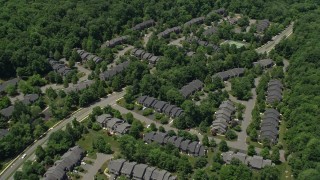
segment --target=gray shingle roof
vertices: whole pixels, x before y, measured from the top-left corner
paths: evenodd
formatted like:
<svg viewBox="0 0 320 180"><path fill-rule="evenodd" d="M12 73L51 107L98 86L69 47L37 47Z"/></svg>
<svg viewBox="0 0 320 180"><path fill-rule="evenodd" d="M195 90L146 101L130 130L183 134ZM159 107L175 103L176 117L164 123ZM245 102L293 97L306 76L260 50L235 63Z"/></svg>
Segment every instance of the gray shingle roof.
<svg viewBox="0 0 320 180"><path fill-rule="evenodd" d="M240 76L244 74L245 69L243 68L236 68L232 69L225 71L217 73L212 77L219 77L223 80L227 80L227 79Z"/></svg>
<svg viewBox="0 0 320 180"><path fill-rule="evenodd" d="M177 34L181 32L182 30L183 29L179 26L178 26L171 28L167 29L164 31L159 33L158 35L159 39L160 37L165 38L170 37L168 36L172 33L176 33Z"/></svg>
<svg viewBox="0 0 320 180"><path fill-rule="evenodd" d="M166 133L158 132L160 133L156 133L154 137L154 141L160 144L166 143L165 140L167 136L168 138L168 134Z"/></svg>
<svg viewBox="0 0 320 180"><path fill-rule="evenodd" d="M143 140L148 143L151 143L154 139L154 137L156 133L154 132L150 132L145 134L144 135Z"/></svg>
<svg viewBox="0 0 320 180"><path fill-rule="evenodd" d="M56 161L53 167L49 168L45 174L45 176L44 174L45 179L64 179L66 175L65 176L66 172L64 171L69 171L73 170L74 167L79 164L84 155L84 153L85 151L78 146L75 146L71 148L61 157L61 160Z"/></svg>
<svg viewBox="0 0 320 180"><path fill-rule="evenodd" d="M148 166L149 165L143 164L138 164L134 167L133 172L133 177L135 178L142 179Z"/></svg>
<svg viewBox="0 0 320 180"><path fill-rule="evenodd" d="M5 136L9 133L8 129L0 129L0 138L4 137Z"/></svg>
<svg viewBox="0 0 320 180"><path fill-rule="evenodd" d="M114 128L116 124L120 124L125 122L124 121L120 119L116 118L112 118L108 120L107 123L107 128L113 129Z"/></svg>
<svg viewBox="0 0 320 180"><path fill-rule="evenodd" d="M198 90L202 89L204 84L199 80L197 79L190 82L190 83L184 86L179 90L180 92L185 98L189 96Z"/></svg>
<svg viewBox="0 0 320 180"><path fill-rule="evenodd" d="M154 25L155 25L155 21L152 19L145 21L136 25L131 29L134 30L142 30L146 28L148 28Z"/></svg>
<svg viewBox="0 0 320 180"><path fill-rule="evenodd" d="M110 173L117 175L119 175L123 166L123 164L127 161L124 159L116 159L118 160L113 160L109 162L108 167Z"/></svg>
<svg viewBox="0 0 320 180"><path fill-rule="evenodd" d="M103 114L99 116L96 118L96 121L101 124L103 123L108 119L112 118L113 117L109 114Z"/></svg>
<svg viewBox="0 0 320 180"><path fill-rule="evenodd" d="M137 163L135 162L125 162L123 165L122 169L121 170L121 174L128 175L126 176L131 176L133 172L133 170L136 164L137 166Z"/></svg>
<svg viewBox="0 0 320 180"><path fill-rule="evenodd" d="M147 167L146 171L144 175L144 179L147 179L145 180L150 179L151 179L151 177L153 173L156 168L154 167Z"/></svg>
<svg viewBox="0 0 320 180"><path fill-rule="evenodd" d="M187 140L182 141L181 144L181 150L186 152L188 147L189 143L191 143L191 141L187 139Z"/></svg>
<svg viewBox="0 0 320 180"><path fill-rule="evenodd" d="M273 66L274 63L272 59L264 59L260 60L254 63L254 65L259 65L264 68L268 68Z"/></svg>
<svg viewBox="0 0 320 180"><path fill-rule="evenodd" d="M194 18L184 24L184 26L190 26L196 24L200 24L204 22L205 18L206 17L196 17L198 18Z"/></svg>
<svg viewBox="0 0 320 180"><path fill-rule="evenodd" d="M11 117L14 110L14 106L10 106L6 108L0 110L0 115L1 113L4 117L9 118Z"/></svg>
<svg viewBox="0 0 320 180"><path fill-rule="evenodd" d="M211 27L209 28L202 33L204 34L202 35L207 36L218 33L218 28L216 27Z"/></svg>
<svg viewBox="0 0 320 180"><path fill-rule="evenodd" d="M269 26L270 25L270 21L266 19L260 21L258 21L257 28L257 32L262 32L266 30Z"/></svg>
<svg viewBox="0 0 320 180"><path fill-rule="evenodd" d="M122 72L128 67L130 63L129 61L125 61L125 62L119 64L111 69L104 72L100 73L99 78L100 76L100 80L108 80L110 79L117 74L121 73Z"/></svg>
<svg viewBox="0 0 320 180"><path fill-rule="evenodd" d="M163 108L166 104L169 104L167 102L161 101L157 101L157 102L154 106L154 107L158 112L162 112Z"/></svg>
<svg viewBox="0 0 320 180"><path fill-rule="evenodd" d="M121 134L126 134L129 130L131 127L131 125L125 122L118 124L116 124L115 131L116 133Z"/></svg>
<svg viewBox="0 0 320 180"><path fill-rule="evenodd" d="M174 143L175 147L180 148L181 146L181 144L184 139L183 137L178 137L175 141Z"/></svg>
<svg viewBox="0 0 320 180"><path fill-rule="evenodd" d="M123 37L119 37L109 40L111 41L106 42L106 46L110 48L112 48L118 45L125 43L128 39L130 37L126 36L121 36Z"/></svg>
<svg viewBox="0 0 320 180"><path fill-rule="evenodd" d="M4 82L0 84L0 92L4 92L5 91L7 86L11 85L16 86L20 80L20 78L15 78Z"/></svg>

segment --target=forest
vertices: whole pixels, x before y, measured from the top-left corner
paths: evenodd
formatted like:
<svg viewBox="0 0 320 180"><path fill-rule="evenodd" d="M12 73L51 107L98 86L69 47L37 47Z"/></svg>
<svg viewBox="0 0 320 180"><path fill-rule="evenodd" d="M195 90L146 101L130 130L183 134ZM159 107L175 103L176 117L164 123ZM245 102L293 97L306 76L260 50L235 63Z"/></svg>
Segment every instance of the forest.
<svg viewBox="0 0 320 180"><path fill-rule="evenodd" d="M0 116L0 128L9 128L13 131L0 141L0 159L5 160L14 157L49 128L42 123L42 119L38 115L40 110L45 108L45 102L51 107L53 115L56 119L62 119L77 107L84 107L113 91L118 91L128 85L126 98L127 104L133 104L138 94L149 95L182 107L185 111L185 116L176 119L173 125L179 129L199 127L202 132L206 132L219 105L228 95L222 91L213 92L223 87L220 80L212 80L212 74L235 67L247 67L244 77L231 80L233 95L246 100L251 98L250 90L253 86L253 78L262 72L251 67L253 62L267 55L259 55L254 51L254 47L269 40L282 26L294 21L294 34L280 43L273 52L278 57L289 59L290 65L284 80L287 89L282 102L276 106L281 111L287 130L285 140L288 151L286 155L294 176L299 179L320 179L320 153L319 148L320 128L318 124L320 117L320 98L319 83L320 79L319 26L320 1L314 0L270 0L266 2L262 0L192 0L188 1L178 0L167 1L163 0L123 0L111 1L94 0L90 1L62 0L33 1L25 0L0 0L0 70L0 79L4 81L18 76L26 80L19 84L19 89L23 94L40 92L38 87L48 83L66 84L77 79L73 73L65 83L51 71L47 58L52 57L58 60L62 57L76 61L78 56L74 54L74 48L82 48L103 58L107 61L95 66L90 60L88 64L93 73L88 77L96 82L93 86L78 93L65 94L61 91L56 92L52 89L48 89L45 94L46 98L41 98L33 107L26 106L21 103L14 104L15 112L10 125ZM146 50L163 57L156 65L156 71L151 74L147 72L147 65L132 56L130 67L123 73L106 82L98 81L100 69L105 70L114 58L113 53L114 49L101 49L100 46L106 41L122 35L132 35L128 43L140 48L143 44L138 40L142 35L129 29L136 24L148 19L154 19L158 24L158 31L182 24L192 18L206 15L213 10L224 6L230 12L242 14L249 18L260 19L268 19L274 23L282 24L265 33L267 38L260 41L254 38L252 33L247 36L230 33L227 25L223 26L218 38L232 37L238 40L249 39L253 46L239 48L221 45L219 52L214 52L192 43L185 46L199 54L187 58L183 49L167 45L166 40L158 39L154 34L146 45ZM208 97L199 107L190 100L185 100L177 90L195 78L205 82ZM252 172L234 161L231 166L219 168L221 179L231 179L243 172L244 179L251 179ZM169 147L163 148L153 147L148 150L168 158L172 158L176 164L172 165L158 165L171 170L181 169L180 165L191 166L184 164L185 158L171 152ZM263 75L258 92L258 108L255 113L265 108L263 87L269 78ZM254 124L248 127L249 136L254 140L258 134L254 129L260 122L258 118L253 117ZM46 150L50 157L48 165L52 163L55 152L61 154L68 147L60 147L61 149ZM72 128L68 126L68 145L74 144L75 140L81 137L77 134L72 134ZM1 109L10 106L8 97L1 97L0 104ZM194 171L196 179L207 179L201 169ZM132 136L123 138L123 147L128 138L139 136L139 132L130 134ZM272 77L284 77L278 70L273 71ZM15 94L16 90L8 89L6 94ZM79 132L85 131L82 126L76 125ZM183 31L200 33L191 28ZM216 41L217 37L211 36L210 40ZM262 174L268 178L266 169ZM39 81L44 76L48 81ZM60 137L51 137L52 142ZM130 57L126 57L119 60L122 62ZM38 174L44 173L42 168ZM18 174L18 178L26 175ZM209 58L204 54L211 54Z"/></svg>

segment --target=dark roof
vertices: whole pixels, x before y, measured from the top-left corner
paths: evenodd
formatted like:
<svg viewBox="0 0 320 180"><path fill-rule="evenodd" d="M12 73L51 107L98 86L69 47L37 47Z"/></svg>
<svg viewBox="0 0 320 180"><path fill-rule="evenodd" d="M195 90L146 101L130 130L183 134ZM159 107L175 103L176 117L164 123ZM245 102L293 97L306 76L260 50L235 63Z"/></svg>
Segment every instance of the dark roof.
<svg viewBox="0 0 320 180"><path fill-rule="evenodd" d="M266 19L260 21L258 21L257 28L257 32L262 32L266 30L264 29L267 29L269 27L270 23L270 21Z"/></svg>
<svg viewBox="0 0 320 180"><path fill-rule="evenodd" d="M244 73L245 69L243 68L233 68L235 69L231 69L226 71L220 72L215 74L214 77L219 77L223 80L226 80L233 77L240 76Z"/></svg>
<svg viewBox="0 0 320 180"><path fill-rule="evenodd" d="M154 106L155 109L160 109L160 110L167 104L169 103L162 101L157 101L157 102Z"/></svg>
<svg viewBox="0 0 320 180"><path fill-rule="evenodd" d="M86 50L77 49L77 52L80 56L83 61L93 60L95 63L98 63L102 61L102 58L99 57L95 55L85 51Z"/></svg>
<svg viewBox="0 0 320 180"><path fill-rule="evenodd" d="M120 119L116 118L110 118L112 119L108 119L107 124L107 128L113 129L116 124L120 124L125 122L124 121Z"/></svg>
<svg viewBox="0 0 320 180"><path fill-rule="evenodd" d="M154 140L154 137L156 133L154 132L148 132L150 133L146 133L143 138L143 141L150 143Z"/></svg>
<svg viewBox="0 0 320 180"><path fill-rule="evenodd" d="M169 136L167 143L172 143L173 145L178 137L176 136L171 136L170 138Z"/></svg>
<svg viewBox="0 0 320 180"><path fill-rule="evenodd" d="M138 103L141 104L144 102L147 97L148 96L140 96L137 100Z"/></svg>
<svg viewBox="0 0 320 180"><path fill-rule="evenodd" d="M164 180L164 178L166 175L166 174L170 173L168 171L164 170L160 170L157 177L157 180Z"/></svg>
<svg viewBox="0 0 320 180"><path fill-rule="evenodd" d="M4 82L0 84L0 92L1 92L5 91L7 86L12 85L16 86L20 80L20 78L15 78Z"/></svg>
<svg viewBox="0 0 320 180"><path fill-rule="evenodd" d="M7 129L0 129L0 138L4 137L5 136L9 133L9 130Z"/></svg>
<svg viewBox="0 0 320 180"><path fill-rule="evenodd" d="M134 167L136 167L134 166L138 164L135 162L125 162L123 165L122 169L121 170L121 174L127 175L130 176L132 175Z"/></svg>
<svg viewBox="0 0 320 180"><path fill-rule="evenodd" d="M183 151L187 151L188 146L191 141L187 139L188 140L183 140L185 141L181 142L181 148Z"/></svg>
<svg viewBox="0 0 320 180"><path fill-rule="evenodd" d="M272 108L269 108L265 110L265 114L271 113L279 117L280 115L280 114L277 110Z"/></svg>
<svg viewBox="0 0 320 180"><path fill-rule="evenodd" d="M156 168L154 167L147 167L145 172L144 177L143 179L148 180L146 179L151 179L151 177Z"/></svg>
<svg viewBox="0 0 320 180"><path fill-rule="evenodd" d="M134 178L138 178L142 179L148 166L149 165L143 164L138 164L134 167L133 172L133 176Z"/></svg>
<svg viewBox="0 0 320 180"><path fill-rule="evenodd" d="M201 89L202 87L203 89L203 84L204 86L203 82L199 81L201 80L195 79L197 80L194 80L188 84L184 86L179 90L180 92L185 98L189 96L195 92L196 91Z"/></svg>
<svg viewBox="0 0 320 180"><path fill-rule="evenodd" d="M154 170L151 176L151 179L154 180L163 180L159 178L158 179L160 171L156 169L157 170Z"/></svg>
<svg viewBox="0 0 320 180"><path fill-rule="evenodd" d="M108 167L108 168L111 173L116 174L118 175L120 172L123 166L123 164L127 161L124 159L116 159L118 160L113 160L109 162Z"/></svg>
<svg viewBox="0 0 320 180"><path fill-rule="evenodd" d="M154 137L154 141L160 144L166 143L165 140L168 135L167 133L159 132L160 133L156 133Z"/></svg>
<svg viewBox="0 0 320 180"><path fill-rule="evenodd" d="M191 153L195 153L196 152L196 148L199 143L198 141L194 141L192 142L188 145L187 150Z"/></svg>
<svg viewBox="0 0 320 180"><path fill-rule="evenodd" d="M61 160L56 161L54 164L54 166L48 169L44 176L47 179L56 178L54 179L59 179L66 176L64 171L71 171L74 167L74 166L78 164L83 157L85 151L81 148L79 146L75 146L71 148L61 157Z"/></svg>
<svg viewBox="0 0 320 180"><path fill-rule="evenodd" d="M4 117L9 118L11 117L14 110L14 106L10 106L6 108L0 110L0 115L1 113Z"/></svg>
<svg viewBox="0 0 320 180"><path fill-rule="evenodd" d="M271 67L274 63L272 59L263 59L261 60L260 60L254 63L254 65L260 65L262 67Z"/></svg>
<svg viewBox="0 0 320 180"><path fill-rule="evenodd" d="M155 103L153 102L156 101L156 99L152 97L147 97L144 102L143 104L148 107L153 107L151 106Z"/></svg>
<svg viewBox="0 0 320 180"><path fill-rule="evenodd" d="M106 71L102 73L100 73L99 78L100 76L100 80L108 80L117 74L122 72L128 67L130 62L129 61L125 61L125 62L119 64L111 69Z"/></svg>
<svg viewBox="0 0 320 180"><path fill-rule="evenodd" d="M206 17L196 17L198 18L194 18L184 24L184 26L190 26L194 24L199 24L204 22L205 18Z"/></svg>
<svg viewBox="0 0 320 180"><path fill-rule="evenodd" d="M99 123L103 123L108 119L112 118L113 117L109 114L103 114L99 116L96 118L96 121Z"/></svg>
<svg viewBox="0 0 320 180"><path fill-rule="evenodd" d="M165 38L170 37L168 36L172 33L176 33L177 34L181 32L182 30L183 29L179 26L178 26L171 28L167 29L164 31L159 33L158 36L159 37Z"/></svg>
<svg viewBox="0 0 320 180"><path fill-rule="evenodd" d="M170 105L165 108L167 109L164 109L164 111L166 115L170 115L172 109L176 107L175 105Z"/></svg>
<svg viewBox="0 0 320 180"><path fill-rule="evenodd" d="M145 21L136 25L131 29L134 30L142 30L146 28L148 28L154 25L155 23L156 22L152 19Z"/></svg>
<svg viewBox="0 0 320 180"><path fill-rule="evenodd" d="M207 36L210 35L218 33L218 28L216 27L211 27L209 28L203 32L203 35Z"/></svg>
<svg viewBox="0 0 320 180"><path fill-rule="evenodd" d="M181 146L181 144L184 139L183 137L178 137L175 141L174 143L175 147L180 148Z"/></svg>
<svg viewBox="0 0 320 180"><path fill-rule="evenodd" d="M24 99L28 100L30 102L36 102L34 101L38 100L39 96L38 94L28 94L24 96Z"/></svg>
<svg viewBox="0 0 320 180"><path fill-rule="evenodd" d="M121 36L123 37L119 37L109 40L111 41L106 42L106 46L110 48L112 48L118 45L125 43L129 37L127 36Z"/></svg>
<svg viewBox="0 0 320 180"><path fill-rule="evenodd" d="M123 123L116 124L115 131L116 133L123 134L127 133L128 131L131 127L131 125L125 122L121 122Z"/></svg>
<svg viewBox="0 0 320 180"><path fill-rule="evenodd" d="M273 79L269 81L268 86L268 87L273 86L277 86L283 88L283 85L280 80L274 79Z"/></svg>

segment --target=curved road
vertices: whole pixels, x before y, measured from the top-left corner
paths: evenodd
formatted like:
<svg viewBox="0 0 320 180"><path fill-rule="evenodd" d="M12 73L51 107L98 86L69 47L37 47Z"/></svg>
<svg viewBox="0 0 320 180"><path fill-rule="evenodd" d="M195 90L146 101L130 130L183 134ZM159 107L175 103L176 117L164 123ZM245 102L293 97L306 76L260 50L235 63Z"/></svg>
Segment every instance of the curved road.
<svg viewBox="0 0 320 180"><path fill-rule="evenodd" d="M75 118L79 121L83 120L84 119L91 113L93 108L98 106L102 107L117 101L117 99L122 98L125 93L124 92L114 93L110 95L106 98L104 98L88 107L82 108L77 111L71 115L71 117L67 119L61 121L48 131L46 135L43 138L36 141L33 144L26 148L26 150L20 154L17 158L13 160L9 166L11 167L8 167L3 171L1 173L0 179L6 179L10 178L17 169L21 167L26 160L34 153L36 149L39 145L43 145L48 139L51 134L61 129L66 126L66 124L71 122ZM22 154L26 154L28 156L27 157L23 159L21 158Z"/></svg>

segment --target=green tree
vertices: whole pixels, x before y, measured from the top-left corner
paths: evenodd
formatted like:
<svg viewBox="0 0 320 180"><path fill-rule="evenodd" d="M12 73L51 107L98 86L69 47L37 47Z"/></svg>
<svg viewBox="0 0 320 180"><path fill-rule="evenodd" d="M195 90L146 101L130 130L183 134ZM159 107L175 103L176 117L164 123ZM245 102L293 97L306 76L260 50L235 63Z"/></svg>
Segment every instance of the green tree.
<svg viewBox="0 0 320 180"><path fill-rule="evenodd" d="M220 171L220 179L236 179L247 180L251 180L252 178L252 172L247 166L240 163L239 165L230 165L222 166L221 170Z"/></svg>
<svg viewBox="0 0 320 180"><path fill-rule="evenodd" d="M209 180L209 176L208 175L205 171L201 169L197 169L197 171L196 169L192 177L193 180Z"/></svg>
<svg viewBox="0 0 320 180"><path fill-rule="evenodd" d="M265 166L261 171L261 180L276 180L280 179L280 172L278 168L274 166Z"/></svg>
<svg viewBox="0 0 320 180"><path fill-rule="evenodd" d="M261 156L265 159L269 159L270 157L270 155L269 148L265 147L265 149L264 147L260 153Z"/></svg>
<svg viewBox="0 0 320 180"><path fill-rule="evenodd" d="M219 150L223 152L227 152L229 149L229 148L226 141L225 140L221 140L221 142L219 144Z"/></svg>
<svg viewBox="0 0 320 180"><path fill-rule="evenodd" d="M225 135L226 139L231 140L233 140L237 138L237 134L232 130L228 130Z"/></svg>
<svg viewBox="0 0 320 180"><path fill-rule="evenodd" d="M44 149L40 146L39 145L36 149L35 153L37 158L38 163L39 162L43 161L46 156L46 153Z"/></svg>
<svg viewBox="0 0 320 180"><path fill-rule="evenodd" d="M9 96L13 96L17 94L17 87L14 85L8 85L5 90L5 91Z"/></svg>
<svg viewBox="0 0 320 180"><path fill-rule="evenodd" d="M247 154L250 156L256 155L255 147L253 145L249 145L248 147Z"/></svg>
<svg viewBox="0 0 320 180"><path fill-rule="evenodd" d="M204 135L202 141L203 145L205 146L209 146L209 140L207 135Z"/></svg>
<svg viewBox="0 0 320 180"><path fill-rule="evenodd" d="M279 163L280 161L280 155L279 148L275 147L272 149L271 160L275 163Z"/></svg>
<svg viewBox="0 0 320 180"><path fill-rule="evenodd" d="M107 154L111 154L112 153L111 146L110 144L106 142L104 138L101 136L99 136L96 141L93 142L93 147L97 149L97 151L103 153Z"/></svg>
<svg viewBox="0 0 320 180"><path fill-rule="evenodd" d="M206 166L208 162L206 158L204 157L200 157L196 159L195 164L195 168L202 168Z"/></svg>

